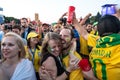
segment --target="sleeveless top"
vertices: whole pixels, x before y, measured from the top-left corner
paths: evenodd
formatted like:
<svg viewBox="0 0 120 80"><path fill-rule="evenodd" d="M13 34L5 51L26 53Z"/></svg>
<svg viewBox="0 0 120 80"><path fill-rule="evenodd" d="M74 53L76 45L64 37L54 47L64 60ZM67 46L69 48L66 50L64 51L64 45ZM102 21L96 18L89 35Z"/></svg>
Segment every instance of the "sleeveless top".
<svg viewBox="0 0 120 80"><path fill-rule="evenodd" d="M49 53L47 54L45 54L41 60L41 66L43 62L49 57L53 57L55 61L57 68L57 76L60 76L65 70L61 64L59 59L55 56Z"/></svg>

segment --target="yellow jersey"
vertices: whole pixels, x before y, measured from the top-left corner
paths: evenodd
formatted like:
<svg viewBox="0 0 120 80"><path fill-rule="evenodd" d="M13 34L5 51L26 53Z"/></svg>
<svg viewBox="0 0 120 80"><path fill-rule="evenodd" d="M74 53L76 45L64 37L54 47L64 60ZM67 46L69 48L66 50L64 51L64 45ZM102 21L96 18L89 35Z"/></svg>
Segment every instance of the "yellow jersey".
<svg viewBox="0 0 120 80"><path fill-rule="evenodd" d="M94 46L94 47L91 52L90 55L90 60L92 67L94 71L95 76L100 80L119 80L120 78L120 44L117 44L113 46L109 45L109 43L105 42L107 43L98 43L98 41L97 42L94 40L98 40L98 37L99 36L94 37L96 36L93 37L93 35L89 35L88 38L88 42L89 44ZM111 45L113 38L113 36L111 39L106 37L106 41L108 38ZM96 46L98 45L100 44L103 44L100 46ZM116 36L119 37L120 37L120 35ZM118 43L120 40L119 38ZM102 39L101 41L103 42ZM113 43L115 43L114 41Z"/></svg>
<svg viewBox="0 0 120 80"><path fill-rule="evenodd" d="M27 58L32 61L36 72L40 71L39 70L40 64L40 60L41 50L41 46L37 46L39 47L39 51L37 48L34 50L34 55L31 53L30 48L29 50L27 46L25 46L26 54L26 58ZM32 51L33 51L33 50L32 49Z"/></svg>
<svg viewBox="0 0 120 80"><path fill-rule="evenodd" d="M83 77L81 69L76 69L78 70L75 70L70 73L69 80L83 80ZM66 69L69 65L69 54L67 55L63 57L62 56L62 61L65 68L66 66ZM75 51L74 55L79 58L82 59L80 55L76 52Z"/></svg>

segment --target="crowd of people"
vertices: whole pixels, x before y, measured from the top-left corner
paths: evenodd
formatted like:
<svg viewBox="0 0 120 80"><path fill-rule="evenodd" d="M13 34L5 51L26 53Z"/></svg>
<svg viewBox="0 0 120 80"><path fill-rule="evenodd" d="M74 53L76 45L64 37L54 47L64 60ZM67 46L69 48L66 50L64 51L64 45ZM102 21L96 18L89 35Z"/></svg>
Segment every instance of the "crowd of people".
<svg viewBox="0 0 120 80"><path fill-rule="evenodd" d="M90 13L83 18L83 19L79 21L76 17L76 13L74 11L72 23L68 23L66 17L68 13L66 12L53 24L43 23L39 20L33 23L28 21L27 18L21 18L20 20L20 24L16 24L15 21L11 21L10 25L4 23L0 25L0 42L1 44L0 49L1 47L0 54L0 80L119 80L120 78L120 48L119 50L120 45L119 40L120 42L120 6L119 8L117 4L116 9L116 13L112 14L107 14L103 16L97 21L93 23L87 22L88 18L92 15Z"/></svg>

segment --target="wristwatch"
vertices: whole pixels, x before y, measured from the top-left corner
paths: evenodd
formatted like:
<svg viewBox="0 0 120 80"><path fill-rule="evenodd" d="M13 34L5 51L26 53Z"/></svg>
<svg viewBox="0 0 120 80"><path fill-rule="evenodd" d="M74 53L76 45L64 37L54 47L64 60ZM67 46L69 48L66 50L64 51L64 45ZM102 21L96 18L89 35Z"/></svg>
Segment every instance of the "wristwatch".
<svg viewBox="0 0 120 80"><path fill-rule="evenodd" d="M66 69L65 72L68 77L70 75L70 71L69 73Z"/></svg>

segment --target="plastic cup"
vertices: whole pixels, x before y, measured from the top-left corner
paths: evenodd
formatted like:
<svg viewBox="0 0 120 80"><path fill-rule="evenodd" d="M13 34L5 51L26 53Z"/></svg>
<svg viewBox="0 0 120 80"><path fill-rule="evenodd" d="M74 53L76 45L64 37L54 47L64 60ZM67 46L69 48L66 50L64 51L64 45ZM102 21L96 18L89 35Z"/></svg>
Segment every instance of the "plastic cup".
<svg viewBox="0 0 120 80"><path fill-rule="evenodd" d="M80 60L80 62L78 64L80 68L84 71L89 71L91 68L90 64L88 60L89 59L84 59Z"/></svg>
<svg viewBox="0 0 120 80"><path fill-rule="evenodd" d="M68 16L67 21L68 23L72 23L73 18L73 14L75 10L75 7L73 6L69 6L68 12Z"/></svg>

